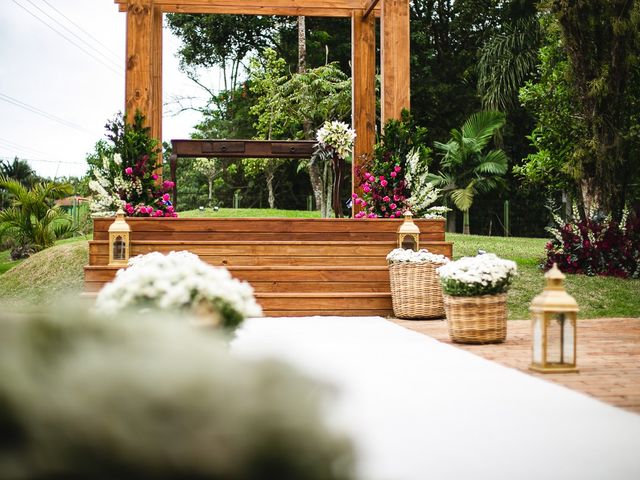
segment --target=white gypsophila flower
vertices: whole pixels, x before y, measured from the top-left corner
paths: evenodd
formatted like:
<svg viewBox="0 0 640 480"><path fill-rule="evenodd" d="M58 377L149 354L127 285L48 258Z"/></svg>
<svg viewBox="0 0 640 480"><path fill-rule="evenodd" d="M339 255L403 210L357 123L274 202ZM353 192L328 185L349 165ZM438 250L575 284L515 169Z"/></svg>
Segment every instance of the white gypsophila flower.
<svg viewBox="0 0 640 480"><path fill-rule="evenodd" d="M413 148L408 154L406 158L405 179L408 189L411 193L411 197L407 198L406 202L416 216L423 216L427 214L437 215L437 213L429 211L432 204L437 201L441 194L441 189L437 188L433 183L428 181L429 170L427 161L421 158L419 148Z"/></svg>
<svg viewBox="0 0 640 480"><path fill-rule="evenodd" d="M113 161L116 165L121 166L122 164L122 158L120 154L119 153L115 153L113 156Z"/></svg>
<svg viewBox="0 0 640 480"><path fill-rule="evenodd" d="M354 130L349 127L346 123L337 121L326 121L316 134L316 138L320 147L331 147L336 151L339 157L345 159L349 156L356 134Z"/></svg>
<svg viewBox="0 0 640 480"><path fill-rule="evenodd" d="M396 248L389 253L386 258L389 263L428 263L445 264L450 261L446 256L438 254L434 254L425 249L420 249L419 251L415 251L408 249Z"/></svg>
<svg viewBox="0 0 640 480"><path fill-rule="evenodd" d="M251 286L247 283L234 279L226 269L214 267L205 263L196 255L186 251L172 252L167 255L157 252L141 255L130 259L128 268L118 271L114 280L101 290L96 301L96 308L112 314L128 308L143 308L154 307L162 309L194 309L205 301L214 311L224 304L242 318L258 316L262 314L260 306L256 303Z"/></svg>
<svg viewBox="0 0 640 480"><path fill-rule="evenodd" d="M469 286L478 285L485 287L495 287L515 276L517 272L517 266L515 262L497 257L495 254L488 253L479 255L474 257L465 257L450 263L436 269L442 281L452 281Z"/></svg>

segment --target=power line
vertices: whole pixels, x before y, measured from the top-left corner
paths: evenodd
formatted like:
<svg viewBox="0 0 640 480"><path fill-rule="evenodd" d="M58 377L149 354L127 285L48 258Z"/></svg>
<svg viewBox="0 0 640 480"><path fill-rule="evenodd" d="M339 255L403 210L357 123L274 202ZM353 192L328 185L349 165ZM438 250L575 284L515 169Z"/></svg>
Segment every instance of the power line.
<svg viewBox="0 0 640 480"><path fill-rule="evenodd" d="M16 149L24 151L30 151L38 155L46 155L47 153L31 147L25 146L7 139L0 138L0 144L4 144L5 148L9 148Z"/></svg>
<svg viewBox="0 0 640 480"><path fill-rule="evenodd" d="M57 34L75 46L95 60L116 74L121 76L121 72L115 69L110 65L106 63L84 48L56 29L44 20L38 16L21 4L16 0L12 0L13 2L28 13L33 17L42 23Z"/></svg>
<svg viewBox="0 0 640 480"><path fill-rule="evenodd" d="M122 60L121 55L119 55L89 32L85 30L82 26L76 23L67 16L57 8L46 0L41 0L48 6L66 20L73 25L79 30L98 44L103 47L104 50L110 54L116 59L120 62Z"/></svg>
<svg viewBox="0 0 640 480"><path fill-rule="evenodd" d="M49 113L36 107L34 107L14 98L0 92L0 100L2 100L13 105L41 116L70 128L93 135L97 135L96 133L86 129L83 127Z"/></svg>
<svg viewBox="0 0 640 480"><path fill-rule="evenodd" d="M27 162L48 163L65 164L82 165L87 165L87 162L82 162L63 160L39 159L25 158L18 156L19 159ZM0 160L6 160L13 161L15 157L0 156Z"/></svg>
<svg viewBox="0 0 640 480"><path fill-rule="evenodd" d="M83 44L103 58L105 60L110 63L117 68L121 66L112 59L107 57L104 53L98 50L92 45L88 43L85 39L81 37L65 25L44 10L36 4L31 0L25 0L40 12L65 30L77 39Z"/></svg>

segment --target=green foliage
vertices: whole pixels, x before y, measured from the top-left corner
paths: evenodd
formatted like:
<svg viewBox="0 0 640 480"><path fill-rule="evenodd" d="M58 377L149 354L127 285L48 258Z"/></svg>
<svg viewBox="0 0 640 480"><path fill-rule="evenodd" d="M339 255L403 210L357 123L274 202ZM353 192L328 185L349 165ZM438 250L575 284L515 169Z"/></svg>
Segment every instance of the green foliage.
<svg viewBox="0 0 640 480"><path fill-rule="evenodd" d="M508 160L505 153L500 148L483 153L493 136L505 123L504 113L492 111L482 111L474 114L466 121L460 130L455 129L451 130L451 139L445 144L436 141L434 145L441 153L440 171L430 176L430 181L442 189L443 195L452 202L455 207L463 212L467 213L471 207L477 193L487 193L503 185L502 177L506 174L508 167Z"/></svg>
<svg viewBox="0 0 640 480"><path fill-rule="evenodd" d="M539 51L538 79L529 81L520 90L520 101L537 117L537 125L531 134L527 137L535 151L527 156L522 164L514 167L514 173L527 183L542 187L551 192L561 189L577 192L576 185L582 175L578 159L580 155L579 140L587 135L586 127L577 110L574 89L569 81L570 67L560 39L560 32L551 18L546 17L544 22L546 37L546 43Z"/></svg>
<svg viewBox="0 0 640 480"><path fill-rule="evenodd" d="M71 187L66 184L59 184L51 182L39 183L28 189L17 180L10 180L0 177L0 188L6 189L11 197L11 207L0 212L0 239L8 237L13 240L16 252L27 255L42 250L52 245L58 239L72 234L74 229L70 217L57 206L52 204L55 199L63 197L72 193Z"/></svg>
<svg viewBox="0 0 640 480"><path fill-rule="evenodd" d="M36 172L31 167L27 161L15 157L12 162L5 160L0 161L0 175L7 179L16 180L26 187L31 187L38 178Z"/></svg>

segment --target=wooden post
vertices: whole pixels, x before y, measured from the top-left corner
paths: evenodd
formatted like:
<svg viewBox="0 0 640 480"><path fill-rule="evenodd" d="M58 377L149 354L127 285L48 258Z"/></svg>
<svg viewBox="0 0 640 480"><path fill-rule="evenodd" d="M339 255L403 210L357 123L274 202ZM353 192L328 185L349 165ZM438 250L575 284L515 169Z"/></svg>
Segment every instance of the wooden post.
<svg viewBox="0 0 640 480"><path fill-rule="evenodd" d="M381 31L382 42L381 57L382 72L381 93L381 116L383 125L388 119L394 118L399 119L402 108L410 109L410 36L409 13L409 0L384 0L382 4Z"/></svg>
<svg viewBox="0 0 640 480"><path fill-rule="evenodd" d="M352 193L361 193L356 190L357 179L355 175L356 167L361 164L363 156L371 156L375 141L376 111L375 78L376 53L375 46L375 15L370 15L363 18L364 11L358 10L352 13L352 122L356 135L353 151L352 172ZM354 215L358 210L355 205L352 210Z"/></svg>
<svg viewBox="0 0 640 480"><path fill-rule="evenodd" d="M151 107L153 88L152 74L153 24L153 0L131 0L127 7L127 39L126 43L127 53L126 57L125 86L125 111L131 121L137 109L144 114L149 124L153 124L150 118L152 114Z"/></svg>
<svg viewBox="0 0 640 480"><path fill-rule="evenodd" d="M162 74L163 40L162 34L163 30L163 15L160 7L154 6L153 11L152 34L152 55L151 59L152 71L152 90L151 105L149 119L149 124L152 136L157 139L161 144L162 138L162 113L163 107Z"/></svg>

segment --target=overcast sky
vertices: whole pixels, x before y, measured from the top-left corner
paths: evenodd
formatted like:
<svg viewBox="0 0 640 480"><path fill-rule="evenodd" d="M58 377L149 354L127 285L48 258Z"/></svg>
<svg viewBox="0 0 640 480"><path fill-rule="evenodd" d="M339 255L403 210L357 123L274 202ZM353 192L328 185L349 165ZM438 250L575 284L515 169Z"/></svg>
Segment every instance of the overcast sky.
<svg viewBox="0 0 640 480"><path fill-rule="evenodd" d="M28 161L38 174L49 177L86 174L85 156L99 139L104 138L106 121L124 108L124 77L126 13L120 13L112 0L0 0L0 159L19 157ZM163 94L165 105L177 96L197 96L204 102L203 91L178 70L178 61L174 55L180 42L164 29ZM176 116L170 116L170 106L164 106L163 139L188 138L192 127L200 118L195 112L184 112ZM215 89L220 79L213 75L207 81Z"/></svg>

